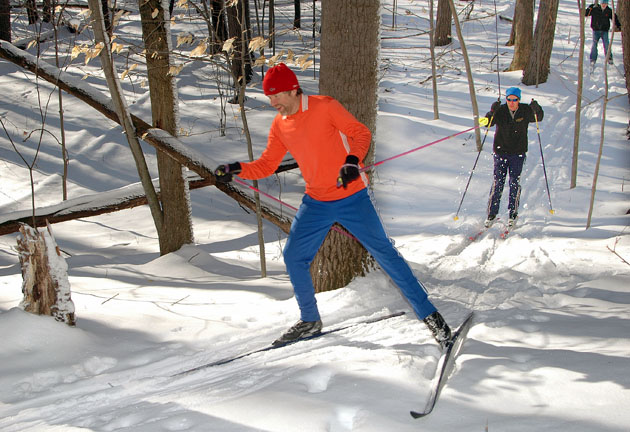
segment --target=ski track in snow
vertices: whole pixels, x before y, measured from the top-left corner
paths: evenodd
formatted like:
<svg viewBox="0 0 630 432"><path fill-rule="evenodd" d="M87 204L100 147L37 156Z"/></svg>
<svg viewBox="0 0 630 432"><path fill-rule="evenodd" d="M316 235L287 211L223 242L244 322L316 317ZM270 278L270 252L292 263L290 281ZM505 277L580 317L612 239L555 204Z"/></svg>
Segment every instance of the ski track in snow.
<svg viewBox="0 0 630 432"><path fill-rule="evenodd" d="M526 431L621 432L630 424L630 379L628 375L630 302L628 266L607 248L614 249L627 260L630 253L627 210L628 148L625 132L629 121L625 81L611 68L603 154L592 228L584 229L600 138L604 81L601 61L591 76L585 73L577 187L570 190L577 61L575 3L561 0L549 82L522 88L525 102L535 97L546 111L539 131L555 214L550 214L536 125L529 128L529 151L522 179L520 222L505 240L500 237L505 225L497 224L470 243L483 222L491 179L493 132L489 132L457 222L452 220L477 153L472 132L377 167L373 181L376 202L386 228L448 322L456 327L471 309L476 317L453 374L432 415L420 421L410 419L409 410L423 408L439 355L436 343L380 269L356 279L346 288L316 295L326 328L402 309L406 316L343 331L178 377L173 374L265 346L297 319L297 309L280 254L287 236L265 223L268 278L259 278L255 218L213 188L191 191L196 243L161 258L149 210L140 208L54 225L55 236L66 257L77 316L76 329L19 311L21 277L13 234L0 237L0 325L3 341L0 351L0 431L76 431L367 432L432 430L449 431ZM467 85L458 51L440 51L439 85L440 119L432 121L432 100L425 40L415 34L426 27L426 5L410 1L399 5L399 29L391 29L391 3L385 3L376 145L377 161L470 127L471 116ZM73 197L115 189L139 181L121 130L70 97L64 99L71 159L68 192ZM218 163L247 157L236 107L228 107L228 137L221 138L210 131L221 105L202 62L193 62L178 75L181 126L191 133L181 140ZM499 20L499 35L495 35L494 8L485 2L474 7L473 20L464 23L482 115L507 87L520 84L521 71L495 73L509 66L512 48L501 46L498 65L488 66L495 54L494 39L507 40L512 24ZM28 74L3 61L0 84L3 112L13 122L17 138L37 124L37 95ZM29 173L14 151L0 145L0 215L30 208ZM59 145L45 139L33 174L38 207L57 204L61 194ZM257 72L247 102L255 154L262 152L273 113L260 90ZM292 172L261 181L261 189L298 206L304 186L297 173ZM131 73L123 85L136 115L150 119L150 97ZM92 70L85 83L104 89L97 63L68 69L77 77ZM138 22L124 17L118 26L125 39L138 40ZM296 70L307 94L317 92L318 84L312 73ZM512 17L514 1L498 0L499 14ZM282 3L280 17L292 16L290 1ZM155 154L147 152L147 164L155 172ZM622 58L618 39L613 45L616 59ZM507 185L500 217L506 219ZM58 135L59 126L49 121L47 129ZM28 157L35 153L26 143L20 143Z"/></svg>

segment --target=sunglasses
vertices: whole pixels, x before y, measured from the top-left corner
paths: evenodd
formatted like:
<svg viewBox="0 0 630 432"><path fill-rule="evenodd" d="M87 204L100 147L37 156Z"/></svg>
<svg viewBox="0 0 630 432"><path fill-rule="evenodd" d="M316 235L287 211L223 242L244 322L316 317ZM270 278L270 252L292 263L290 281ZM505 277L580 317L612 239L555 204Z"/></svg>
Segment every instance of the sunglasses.
<svg viewBox="0 0 630 432"><path fill-rule="evenodd" d="M520 99L516 98L507 98L506 100L509 102L516 102Z"/></svg>

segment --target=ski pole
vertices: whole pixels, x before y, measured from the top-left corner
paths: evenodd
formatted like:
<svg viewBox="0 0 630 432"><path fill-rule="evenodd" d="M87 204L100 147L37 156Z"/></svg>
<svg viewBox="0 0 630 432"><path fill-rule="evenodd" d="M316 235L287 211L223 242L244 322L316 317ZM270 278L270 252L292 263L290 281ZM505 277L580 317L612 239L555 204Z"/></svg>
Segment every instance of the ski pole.
<svg viewBox="0 0 630 432"><path fill-rule="evenodd" d="M458 216L460 210L466 194L470 184L471 180L479 159L484 144L488 134L488 131L492 122L494 115L493 113L487 127L485 133L481 146L475 161L466 185L465 190L460 201L454 220L456 221L459 219Z"/></svg>
<svg viewBox="0 0 630 432"><path fill-rule="evenodd" d="M539 125L536 113L534 111L534 115L536 124L537 133L539 144L543 169L547 192L549 203L550 210L548 211L552 214L556 213L553 209L550 194L547 175L545 165L543 152L540 134Z"/></svg>

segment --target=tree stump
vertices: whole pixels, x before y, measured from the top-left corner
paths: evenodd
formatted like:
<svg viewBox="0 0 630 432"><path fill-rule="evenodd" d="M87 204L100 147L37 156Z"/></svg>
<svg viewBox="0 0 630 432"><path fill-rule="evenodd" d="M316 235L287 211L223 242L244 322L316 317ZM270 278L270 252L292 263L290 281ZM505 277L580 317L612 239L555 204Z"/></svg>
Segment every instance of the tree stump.
<svg viewBox="0 0 630 432"><path fill-rule="evenodd" d="M50 225L47 225L47 231L41 232L25 224L21 224L19 229L20 233L17 240L19 257L23 279L22 290L24 297L20 304L21 308L28 312L39 315L49 315L58 321L63 322L71 326L75 326L74 304L71 299L70 286L67 274L67 264L55 242Z"/></svg>

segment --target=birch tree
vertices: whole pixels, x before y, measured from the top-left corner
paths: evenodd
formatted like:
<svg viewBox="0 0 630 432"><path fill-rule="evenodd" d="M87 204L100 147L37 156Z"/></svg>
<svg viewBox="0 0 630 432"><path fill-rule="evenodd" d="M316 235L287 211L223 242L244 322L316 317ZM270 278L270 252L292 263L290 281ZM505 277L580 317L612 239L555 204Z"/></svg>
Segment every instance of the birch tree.
<svg viewBox="0 0 630 432"><path fill-rule="evenodd" d="M431 64L432 70L432 80L433 102L434 119L439 119L438 95L437 86L436 66L435 49L435 36L434 13L434 0L430 0L429 11L430 33L429 31L430 45Z"/></svg>
<svg viewBox="0 0 630 432"><path fill-rule="evenodd" d="M574 129L574 139L571 174L570 189L575 188L577 181L578 156L579 152L579 142L581 119L581 108L583 84L584 81L583 72L585 34L585 13L584 0L577 0L577 5L579 10L580 24L580 41L578 67L578 83L577 87Z"/></svg>

